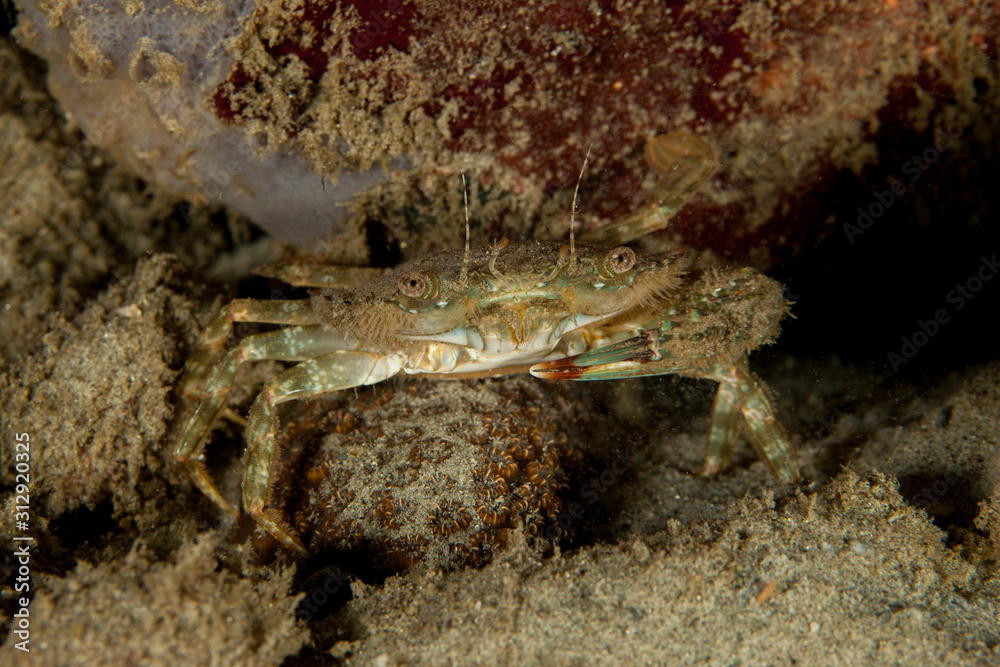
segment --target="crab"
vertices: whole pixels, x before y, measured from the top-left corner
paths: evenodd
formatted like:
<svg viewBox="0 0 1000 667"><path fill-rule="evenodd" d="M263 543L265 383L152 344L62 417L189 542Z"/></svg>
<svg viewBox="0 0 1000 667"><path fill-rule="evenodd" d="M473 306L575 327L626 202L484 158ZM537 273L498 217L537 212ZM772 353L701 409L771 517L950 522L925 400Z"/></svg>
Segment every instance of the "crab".
<svg viewBox="0 0 1000 667"><path fill-rule="evenodd" d="M611 227L590 232L577 245L571 221L570 242L501 242L470 250L467 232L465 249L435 253L387 271L298 264L271 266L260 272L312 289L307 300L235 300L223 307L207 327L186 366L180 389L197 401L194 411L176 444L175 457L197 487L220 508L235 518L239 511L217 490L202 461L206 435L225 404L238 364L266 359L297 363L266 382L248 414L241 503L261 528L291 550L308 557L309 550L269 501L277 460L278 406L286 401L308 399L345 389L378 383L399 373L456 378L492 376L523 372L549 380L604 380L670 374L718 381L710 428L705 473L717 474L733 453L743 423L752 444L780 481L792 483L799 476L787 435L775 417L769 390L748 368L747 353L774 340L789 304L782 298L783 285L749 268L691 270L692 255L683 249L642 257L624 243L663 226L713 172L716 158L710 145L683 130L653 138L646 145L647 158L660 175L652 204ZM234 322L272 323L286 327L246 337L226 351Z"/></svg>

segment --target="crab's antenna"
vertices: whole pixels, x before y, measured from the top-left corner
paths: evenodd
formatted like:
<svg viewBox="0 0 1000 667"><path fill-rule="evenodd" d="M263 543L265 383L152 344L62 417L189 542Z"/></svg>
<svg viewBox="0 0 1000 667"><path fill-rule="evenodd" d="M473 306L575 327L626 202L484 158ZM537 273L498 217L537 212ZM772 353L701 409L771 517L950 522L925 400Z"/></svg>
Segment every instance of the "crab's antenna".
<svg viewBox="0 0 1000 667"><path fill-rule="evenodd" d="M463 171L462 175L465 218L465 245L462 268L460 275L460 284L466 284L468 275L468 265L470 253L470 227L469 214L468 193L466 177Z"/></svg>
<svg viewBox="0 0 1000 667"><path fill-rule="evenodd" d="M592 148L591 142L584 160L573 195L570 226L570 266L575 265L575 216L577 196L582 179L584 173L587 165Z"/></svg>

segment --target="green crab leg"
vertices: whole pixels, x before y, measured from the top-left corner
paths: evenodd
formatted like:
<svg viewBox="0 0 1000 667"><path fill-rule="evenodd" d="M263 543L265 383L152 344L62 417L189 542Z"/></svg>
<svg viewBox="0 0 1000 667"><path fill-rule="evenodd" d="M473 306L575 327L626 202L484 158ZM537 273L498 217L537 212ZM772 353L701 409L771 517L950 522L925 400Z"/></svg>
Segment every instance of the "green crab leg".
<svg viewBox="0 0 1000 667"><path fill-rule="evenodd" d="M701 138L687 131L676 131L648 139L645 149L646 159L661 178L650 197L651 204L610 226L593 230L580 236L583 241L611 246L622 245L649 233L665 229L669 221L712 174L716 167L716 154L713 148Z"/></svg>
<svg viewBox="0 0 1000 667"><path fill-rule="evenodd" d="M291 262L278 262L265 265L254 270L253 273L260 276L277 279L294 286L320 288L351 287L362 284L385 273L386 269L361 267L339 267L324 265L320 259L307 259Z"/></svg>
<svg viewBox="0 0 1000 667"><path fill-rule="evenodd" d="M250 299L236 299L221 309L206 328L185 366L183 375L178 385L183 396L197 395L201 392L200 388L206 376L220 356L233 329L233 322L247 322L302 326L319 324L308 299L298 300L287 300L261 301Z"/></svg>
<svg viewBox="0 0 1000 667"><path fill-rule="evenodd" d="M658 346L655 332L643 331L638 336L572 357L538 364L528 370L535 377L562 380L602 380L678 373L711 379L720 383L713 409L705 474L716 474L729 459L737 443L739 415L743 416L748 429L749 439L761 457L781 481L788 483L796 481L799 475L786 434L774 416L766 385L749 370L744 356L732 364L695 365L673 358Z"/></svg>
<svg viewBox="0 0 1000 667"><path fill-rule="evenodd" d="M787 435L775 417L767 385L750 371L744 358L729 366L718 366L707 377L721 382L716 399L705 472L710 475L717 473L728 460L735 446L735 428L730 427L727 422L736 419L728 413L742 412L749 434L749 439L761 457L780 481L791 484L799 479L799 473Z"/></svg>
<svg viewBox="0 0 1000 667"><path fill-rule="evenodd" d="M709 432L708 446L704 474L708 476L713 476L717 474L723 469L730 459L738 442L739 428L741 414L739 392L730 382L720 382L714 400Z"/></svg>
<svg viewBox="0 0 1000 667"><path fill-rule="evenodd" d="M266 383L250 411L247 429L248 442L243 477L243 503L245 508L264 529L283 544L307 557L309 552L280 516L276 508L267 507L279 420L274 407L286 401L306 399L353 387L377 383L397 373L402 366L399 360L372 353L349 350L339 350L303 362L281 373Z"/></svg>
<svg viewBox="0 0 1000 667"><path fill-rule="evenodd" d="M296 327L249 336L223 355L201 388L197 392L199 401L177 443L174 453L175 459L187 472L193 483L218 506L234 517L238 515L238 511L224 499L210 479L201 459L200 453L211 425L226 401L237 366L242 362L267 359L287 361L297 361L338 349L343 349L345 345L343 337L319 325L303 327Z"/></svg>

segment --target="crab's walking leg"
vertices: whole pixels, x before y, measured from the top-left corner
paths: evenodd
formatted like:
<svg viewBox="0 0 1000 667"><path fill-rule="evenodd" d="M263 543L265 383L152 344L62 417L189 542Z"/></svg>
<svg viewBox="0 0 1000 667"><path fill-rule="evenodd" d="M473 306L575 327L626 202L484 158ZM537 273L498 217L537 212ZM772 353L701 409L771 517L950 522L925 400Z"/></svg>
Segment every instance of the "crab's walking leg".
<svg viewBox="0 0 1000 667"><path fill-rule="evenodd" d="M708 449L706 459L704 474L711 476L718 474L731 458L738 440L739 428L739 421L741 416L740 401L740 394L737 388L731 382L720 382L715 396L709 433Z"/></svg>
<svg viewBox="0 0 1000 667"><path fill-rule="evenodd" d="M311 308L309 300L261 301L249 299L237 299L222 308L205 330L185 366L183 375L178 385L183 396L198 395L205 377L211 370L215 362L220 356L233 328L233 322L247 322L292 325L314 325L319 323Z"/></svg>
<svg viewBox="0 0 1000 667"><path fill-rule="evenodd" d="M716 166L716 155L714 149L701 138L686 131L676 131L648 139L645 149L646 159L660 175L660 179L650 198L651 204L610 226L593 230L581 236L584 241L612 246L621 245L654 231L665 229L669 221L712 174Z"/></svg>
<svg viewBox="0 0 1000 667"><path fill-rule="evenodd" d="M741 412L748 428L749 439L763 459L782 482L791 483L800 477L787 436L774 414L766 385L750 371L744 358L729 367L716 367L715 372L705 375L720 382L714 405L705 473L710 475L718 472L726 463L732 454L736 441L738 416Z"/></svg>
<svg viewBox="0 0 1000 667"><path fill-rule="evenodd" d="M303 555L308 555L308 551L282 520L276 508L267 507L275 449L278 420L275 408L278 404L294 399L305 399L352 387L377 383L397 373L403 365L398 358L352 350L340 350L299 363L268 381L251 408L247 430L248 443L244 465L243 490L243 506L265 530L285 545Z"/></svg>
<svg viewBox="0 0 1000 667"><path fill-rule="evenodd" d="M238 365L243 362L267 359L289 361L297 361L345 347L344 338L319 325L305 327L295 327L247 337L236 346L224 354L198 392L200 400L179 439L174 452L175 459L188 473L194 484L223 510L233 516L238 514L237 510L223 498L210 479L200 458L200 453L210 426L225 403Z"/></svg>

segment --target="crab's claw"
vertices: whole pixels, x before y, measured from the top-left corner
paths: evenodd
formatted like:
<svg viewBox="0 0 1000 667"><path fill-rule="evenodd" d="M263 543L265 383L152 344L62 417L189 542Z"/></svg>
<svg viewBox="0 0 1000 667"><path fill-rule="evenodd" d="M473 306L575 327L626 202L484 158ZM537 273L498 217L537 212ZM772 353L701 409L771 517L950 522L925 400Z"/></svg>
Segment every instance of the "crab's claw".
<svg viewBox="0 0 1000 667"><path fill-rule="evenodd" d="M604 380L678 373L692 369L686 364L678 365L677 360L664 355L658 346L656 333L651 331L643 331L638 336L578 355L534 365L528 370L533 376L545 379L564 380Z"/></svg>

